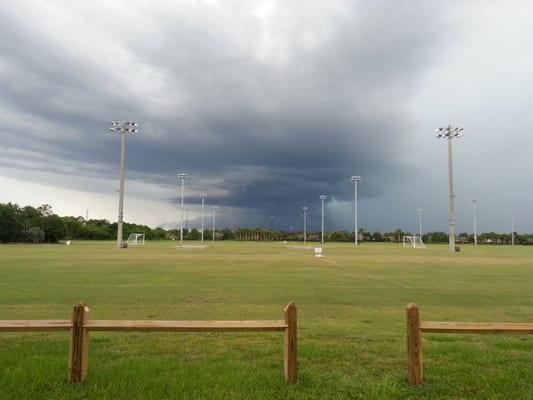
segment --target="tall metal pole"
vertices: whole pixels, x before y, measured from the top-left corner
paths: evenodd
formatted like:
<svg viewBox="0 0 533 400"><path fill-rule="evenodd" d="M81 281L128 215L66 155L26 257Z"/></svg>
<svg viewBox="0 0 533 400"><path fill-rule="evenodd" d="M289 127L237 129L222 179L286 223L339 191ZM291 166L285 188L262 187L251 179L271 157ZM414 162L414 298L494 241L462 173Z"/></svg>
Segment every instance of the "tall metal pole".
<svg viewBox="0 0 533 400"><path fill-rule="evenodd" d="M120 170L120 175L119 198L118 223L117 236L117 247L120 248L122 247L123 235L123 216L124 194L125 166L125 147L126 143L125 138L125 133L121 133L121 147Z"/></svg>
<svg viewBox="0 0 533 400"><path fill-rule="evenodd" d="M324 245L324 200L326 199L326 195L320 195L321 205L321 209L322 213L321 218L321 247L325 246Z"/></svg>
<svg viewBox="0 0 533 400"><path fill-rule="evenodd" d="M417 210L419 217L419 235L421 239L422 237L422 214L424 210L422 208L418 208Z"/></svg>
<svg viewBox="0 0 533 400"><path fill-rule="evenodd" d="M350 180L354 183L354 234L355 238L354 239L355 246L358 246L358 193L357 189L358 184L361 180L361 176L352 176Z"/></svg>
<svg viewBox="0 0 533 400"><path fill-rule="evenodd" d="M273 231L273 227L274 223L273 225L274 217L275 216L270 216L271 222L271 231Z"/></svg>
<svg viewBox="0 0 533 400"><path fill-rule="evenodd" d="M181 213L180 220L180 243L183 244L183 227L184 207L184 179L181 179L181 210L180 215Z"/></svg>
<svg viewBox="0 0 533 400"><path fill-rule="evenodd" d="M212 206L212 227L213 235L212 240L213 244L215 242L216 232L215 226L216 216L216 206Z"/></svg>
<svg viewBox="0 0 533 400"><path fill-rule="evenodd" d="M453 167L452 144L452 139L450 136L448 139L448 166L449 188L449 212L449 246L451 252L455 252L455 224L454 201L453 176Z"/></svg>
<svg viewBox="0 0 533 400"><path fill-rule="evenodd" d="M117 230L117 248L123 248L123 217L124 195L125 165L125 150L126 140L125 136L129 133L133 134L138 132L137 127L137 123L132 121L112 121L110 131L113 133L120 134L121 136L120 170L119 202Z"/></svg>
<svg viewBox="0 0 533 400"><path fill-rule="evenodd" d="M454 198L455 198L453 186L453 171L452 140L455 138L459 138L463 136L462 132L464 128L453 128L450 124L448 127L437 129L437 138L443 138L447 139L448 145L448 188L449 190L448 207L449 242L449 252L455 252L455 223Z"/></svg>
<svg viewBox="0 0 533 400"><path fill-rule="evenodd" d="M304 244L306 244L307 236L307 232L306 234L307 228L307 213L308 207L303 207L304 217Z"/></svg>
<svg viewBox="0 0 533 400"><path fill-rule="evenodd" d="M473 212L474 232L474 245L476 248L478 243L477 224L477 205L478 199L476 198L472 198Z"/></svg>
<svg viewBox="0 0 533 400"><path fill-rule="evenodd" d="M511 242L513 248L515 245L515 210L512 210L511 213L511 231L512 229L511 236Z"/></svg>
<svg viewBox="0 0 533 400"><path fill-rule="evenodd" d="M183 244L183 228L184 208L184 182L187 177L188 177L188 173L181 172L177 174L177 178L181 181L181 193L180 222L180 244Z"/></svg>
<svg viewBox="0 0 533 400"><path fill-rule="evenodd" d="M201 196L201 242L204 243L204 210L205 198L207 197L207 193L203 193L199 196Z"/></svg>

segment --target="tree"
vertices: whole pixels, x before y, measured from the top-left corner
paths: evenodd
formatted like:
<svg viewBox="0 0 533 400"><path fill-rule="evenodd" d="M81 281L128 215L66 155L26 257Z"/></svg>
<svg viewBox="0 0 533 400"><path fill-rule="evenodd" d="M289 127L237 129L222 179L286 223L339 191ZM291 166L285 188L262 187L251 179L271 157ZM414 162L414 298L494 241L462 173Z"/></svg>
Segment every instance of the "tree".
<svg viewBox="0 0 533 400"><path fill-rule="evenodd" d="M42 217L47 217L53 215L52 207L51 206L47 204L44 204L37 208L37 209Z"/></svg>
<svg viewBox="0 0 533 400"><path fill-rule="evenodd" d="M351 241L352 235L346 231L336 231L329 234L328 241L339 242L346 242Z"/></svg>
<svg viewBox="0 0 533 400"><path fill-rule="evenodd" d="M43 242L45 238L45 234L44 232L40 227L34 226L35 227L30 227L30 228L23 231L23 240L30 243L39 243Z"/></svg>
<svg viewBox="0 0 533 400"><path fill-rule="evenodd" d="M83 235L84 225L83 218L79 217L72 217L60 217L62 221L63 225L65 229L66 239L74 239L78 238Z"/></svg>
<svg viewBox="0 0 533 400"><path fill-rule="evenodd" d="M233 232L228 228L226 228L222 230L222 235L223 235L222 239L225 240L230 240L234 238Z"/></svg>
<svg viewBox="0 0 533 400"><path fill-rule="evenodd" d="M42 227L42 222L43 216L42 212L38 209L30 206L26 206L20 210L20 217L24 223L25 229L29 229L31 227Z"/></svg>
<svg viewBox="0 0 533 400"><path fill-rule="evenodd" d="M444 232L430 232L423 235L423 241L426 243L447 243L448 241L448 234Z"/></svg>
<svg viewBox="0 0 533 400"><path fill-rule="evenodd" d="M17 205L10 203L6 204L0 204L0 242L14 242L18 240L23 227L23 223L21 218L19 218L20 211Z"/></svg>
<svg viewBox="0 0 533 400"><path fill-rule="evenodd" d="M60 240L65 238L66 234L65 228L60 217L54 214L46 216L43 220L43 228L45 236L45 240L50 243L56 243Z"/></svg>
<svg viewBox="0 0 533 400"><path fill-rule="evenodd" d="M377 231L372 234L372 241L381 242L383 242L383 237L381 233Z"/></svg>
<svg viewBox="0 0 533 400"><path fill-rule="evenodd" d="M201 239L201 235L197 228L193 228L187 236L187 240L199 240Z"/></svg>

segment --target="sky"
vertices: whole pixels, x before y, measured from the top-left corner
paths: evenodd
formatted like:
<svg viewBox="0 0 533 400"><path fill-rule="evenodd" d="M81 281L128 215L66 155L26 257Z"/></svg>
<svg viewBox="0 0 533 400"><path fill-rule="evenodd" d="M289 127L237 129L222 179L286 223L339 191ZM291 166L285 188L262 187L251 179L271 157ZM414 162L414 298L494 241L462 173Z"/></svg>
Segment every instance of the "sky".
<svg viewBox="0 0 533 400"><path fill-rule="evenodd" d="M51 204L57 214L117 220L120 137L109 132L109 121L130 119L139 123L139 134L127 136L126 157L125 221L172 228L178 221L178 172L188 172L184 196L191 228L200 224L200 193L207 192L207 215L216 204L218 227L270 227L272 215L275 229L302 230L302 206L309 207L309 229L320 229L320 194L326 194L326 229L353 229L354 206L352 174L363 177L358 187L359 226L371 231L418 230L418 209L423 208L423 231L447 231L447 145L435 136L435 128L450 125L464 128L464 137L453 141L457 231L473 231L472 197L478 198L478 226L480 231L510 231L513 209L518 232L533 232L533 187L530 182L533 162L533 26L530 22L533 6L531 1L359 1L337 0L125 1L66 2L59 0L0 2L0 201L29 205Z"/></svg>

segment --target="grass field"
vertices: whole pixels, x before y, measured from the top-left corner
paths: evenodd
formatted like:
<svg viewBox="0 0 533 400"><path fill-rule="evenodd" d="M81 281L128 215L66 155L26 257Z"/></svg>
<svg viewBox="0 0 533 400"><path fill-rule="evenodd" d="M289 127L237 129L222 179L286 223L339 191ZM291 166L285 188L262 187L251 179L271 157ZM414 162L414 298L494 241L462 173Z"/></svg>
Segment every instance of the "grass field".
<svg viewBox="0 0 533 400"><path fill-rule="evenodd" d="M277 333L91 333L88 380L76 386L66 383L68 333L0 333L0 399L336 399L533 399L533 335L424 335L425 385L411 389L406 383L405 305L412 301L419 305L423 319L449 321L533 322L533 247L463 247L461 253L449 255L446 246L431 246L424 250L405 249L397 245L363 244L358 250L349 244L327 244L324 259L315 259L310 251L295 250L278 243L220 242L204 250L178 250L169 242L148 243L144 246L118 251L111 242L74 242L72 246L50 245L0 245L0 319L69 319L73 305L82 300L89 303L93 319L281 319L284 305L292 300L298 305L299 343L299 382L293 386L283 383L283 337Z"/></svg>

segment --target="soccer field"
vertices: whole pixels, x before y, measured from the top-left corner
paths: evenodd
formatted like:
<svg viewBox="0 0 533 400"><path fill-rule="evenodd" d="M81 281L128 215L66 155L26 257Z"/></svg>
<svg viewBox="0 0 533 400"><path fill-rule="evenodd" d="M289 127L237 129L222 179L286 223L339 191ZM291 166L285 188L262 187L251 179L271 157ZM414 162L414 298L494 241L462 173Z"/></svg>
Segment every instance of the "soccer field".
<svg viewBox="0 0 533 400"><path fill-rule="evenodd" d="M119 251L112 242L73 242L72 246L52 245L0 245L0 319L68 319L76 302L87 301L93 319L281 319L284 306L293 300L298 308L298 348L299 380L294 386L283 382L283 335L271 333L91 333L88 378L82 385L66 383L68 343L68 333L0 333L0 399L169 399L501 399L533 399L533 335L474 335L424 334L424 386L413 389L406 384L405 305L412 301L420 306L422 319L444 321L533 322L533 247L463 247L461 253L449 254L445 245L416 249L387 244L363 244L357 249L351 244L325 244L325 258L315 258L311 251L300 250L278 243L220 242L203 249L176 249L174 242L156 242Z"/></svg>

